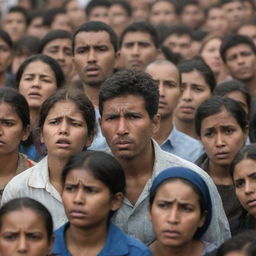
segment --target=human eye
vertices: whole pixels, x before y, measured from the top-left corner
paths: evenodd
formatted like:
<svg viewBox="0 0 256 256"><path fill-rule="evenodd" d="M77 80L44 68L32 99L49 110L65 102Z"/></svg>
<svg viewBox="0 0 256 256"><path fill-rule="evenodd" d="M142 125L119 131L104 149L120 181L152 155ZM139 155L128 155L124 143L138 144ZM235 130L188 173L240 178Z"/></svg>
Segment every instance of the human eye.
<svg viewBox="0 0 256 256"><path fill-rule="evenodd" d="M129 42L128 43L124 43L124 47L127 48L132 48L134 44L135 43Z"/></svg>
<svg viewBox="0 0 256 256"><path fill-rule="evenodd" d="M6 126L9 127L11 127L15 125L15 123L13 121L9 120L2 120L1 123Z"/></svg>
<svg viewBox="0 0 256 256"><path fill-rule="evenodd" d="M199 93L204 91L204 88L198 85L193 85L192 87L194 91Z"/></svg>
<svg viewBox="0 0 256 256"><path fill-rule="evenodd" d="M81 54L86 52L87 51L87 47L77 47L75 52L78 54Z"/></svg>
<svg viewBox="0 0 256 256"><path fill-rule="evenodd" d="M26 81L31 81L35 78L32 76L25 76L23 79Z"/></svg>
<svg viewBox="0 0 256 256"><path fill-rule="evenodd" d="M72 192L76 191L76 186L68 184L64 185L64 190L68 192Z"/></svg>
<svg viewBox="0 0 256 256"><path fill-rule="evenodd" d="M65 49L64 52L67 56L72 56L72 50L70 49Z"/></svg>
<svg viewBox="0 0 256 256"><path fill-rule="evenodd" d="M170 88L174 88L178 86L173 82L171 81L166 81L165 80L164 85Z"/></svg>
<svg viewBox="0 0 256 256"><path fill-rule="evenodd" d="M108 50L108 47L105 45L100 45L102 46L98 46L97 45L96 50L100 52L104 52Z"/></svg>
<svg viewBox="0 0 256 256"><path fill-rule="evenodd" d="M206 130L203 134L204 137L211 138L214 136L214 131L210 130Z"/></svg>
<svg viewBox="0 0 256 256"><path fill-rule="evenodd" d="M185 212L191 212L195 209L189 204L181 204L181 209Z"/></svg>
<svg viewBox="0 0 256 256"><path fill-rule="evenodd" d="M117 120L118 116L116 115L108 115L110 116L106 116L105 119L107 121L112 121Z"/></svg>
<svg viewBox="0 0 256 256"><path fill-rule="evenodd" d="M41 240L42 236L40 233L28 233L27 236L30 240L36 241Z"/></svg>
<svg viewBox="0 0 256 256"><path fill-rule="evenodd" d="M145 48L150 47L150 43L146 42L140 42L139 45L140 46L143 48Z"/></svg>
<svg viewBox="0 0 256 256"><path fill-rule="evenodd" d="M226 127L225 126L224 131L226 135L230 135L233 134L234 130L235 129L230 127Z"/></svg>
<svg viewBox="0 0 256 256"><path fill-rule="evenodd" d="M58 119L52 119L48 121L48 124L52 125L56 125L60 123L60 120Z"/></svg>
<svg viewBox="0 0 256 256"><path fill-rule="evenodd" d="M245 183L246 182L242 179L238 179L240 180L236 180L235 183L235 187L238 188L238 189L243 187Z"/></svg>
<svg viewBox="0 0 256 256"><path fill-rule="evenodd" d="M15 233L4 233L3 236L4 239L10 241L12 241L16 239L17 238L17 234Z"/></svg>
<svg viewBox="0 0 256 256"><path fill-rule="evenodd" d="M89 187L85 187L85 189L86 193L91 194L95 194L99 192L99 191L96 187L92 187L88 186Z"/></svg>
<svg viewBox="0 0 256 256"><path fill-rule="evenodd" d="M157 207L163 209L167 209L169 207L170 203L168 202L163 201L159 201L158 203L157 201Z"/></svg>

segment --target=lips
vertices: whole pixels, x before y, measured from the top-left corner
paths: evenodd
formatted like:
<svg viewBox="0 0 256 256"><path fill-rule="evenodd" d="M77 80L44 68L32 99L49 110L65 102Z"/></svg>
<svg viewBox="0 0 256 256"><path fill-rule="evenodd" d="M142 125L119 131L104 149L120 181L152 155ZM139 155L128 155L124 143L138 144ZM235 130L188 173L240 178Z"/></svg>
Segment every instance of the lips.
<svg viewBox="0 0 256 256"><path fill-rule="evenodd" d="M40 93L36 91L33 91L31 92L27 95L31 98L40 98L41 96L41 94Z"/></svg>
<svg viewBox="0 0 256 256"><path fill-rule="evenodd" d="M69 213L70 217L75 218L79 218L77 219L81 218L83 218L87 215L86 214L84 211L78 210L71 210Z"/></svg>
<svg viewBox="0 0 256 256"><path fill-rule="evenodd" d="M57 140L56 144L60 147L62 148L66 148L70 146L71 142L67 139L62 138L62 139Z"/></svg>
<svg viewBox="0 0 256 256"><path fill-rule="evenodd" d="M0 146L3 145L7 144L3 141L0 141Z"/></svg>
<svg viewBox="0 0 256 256"><path fill-rule="evenodd" d="M252 208L250 207L256 207L256 199L251 199L253 200L249 200L245 203L249 206L248 207Z"/></svg>
<svg viewBox="0 0 256 256"><path fill-rule="evenodd" d="M194 107L190 106L180 106L179 108L181 112L186 113L190 113L194 112L195 108L194 110Z"/></svg>
<svg viewBox="0 0 256 256"><path fill-rule="evenodd" d="M219 152L215 154L215 157L220 160L223 159L225 159L229 157L229 152Z"/></svg>
<svg viewBox="0 0 256 256"><path fill-rule="evenodd" d="M176 239L179 237L180 237L180 232L179 232L176 230L164 230L163 233L165 236L165 237L169 238Z"/></svg>
<svg viewBox="0 0 256 256"><path fill-rule="evenodd" d="M85 73L86 71L87 75L92 76L94 76L98 74L100 69L97 65L90 65L85 68Z"/></svg>
<svg viewBox="0 0 256 256"><path fill-rule="evenodd" d="M130 63L131 68L132 67L136 67L141 66L142 62L139 60L131 60Z"/></svg>

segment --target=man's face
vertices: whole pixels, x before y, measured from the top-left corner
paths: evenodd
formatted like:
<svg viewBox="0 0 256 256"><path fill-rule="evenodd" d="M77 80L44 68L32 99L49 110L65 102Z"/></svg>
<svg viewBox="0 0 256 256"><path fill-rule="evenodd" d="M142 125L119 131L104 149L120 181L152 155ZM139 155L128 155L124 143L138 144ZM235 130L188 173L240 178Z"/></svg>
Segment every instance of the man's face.
<svg viewBox="0 0 256 256"><path fill-rule="evenodd" d="M131 160L136 158L137 159L145 155L150 148L151 138L158 130L159 126L159 117L157 115L151 119L145 107L145 102L142 96L132 95L126 95L110 99L104 102L101 120L101 126L102 132L114 156L118 159Z"/></svg>
<svg viewBox="0 0 256 256"><path fill-rule="evenodd" d="M130 69L144 70L147 65L151 62L154 61L157 55L158 51L149 33L143 32L129 32L124 36L120 51L119 66L123 68Z"/></svg>
<svg viewBox="0 0 256 256"><path fill-rule="evenodd" d="M250 37L253 41L256 47L256 25L250 24L247 25L245 25L240 28L237 33L237 34L242 35L244 35Z"/></svg>
<svg viewBox="0 0 256 256"><path fill-rule="evenodd" d="M160 98L159 101L158 114L160 114L162 120L168 117L172 117L175 108L178 102L181 93L180 86L180 82L179 73L177 69L174 65L166 63L154 63L150 65L146 68L146 72L150 74L155 81L157 82L159 89Z"/></svg>
<svg viewBox="0 0 256 256"><path fill-rule="evenodd" d="M85 84L91 86L100 86L104 82L106 78L112 74L116 59L116 54L113 46L110 40L110 36L106 31L102 31L96 32L90 31L92 32L81 32L77 34L75 38L74 55L73 60L77 71L80 77Z"/></svg>
<svg viewBox="0 0 256 256"><path fill-rule="evenodd" d="M193 29L197 29L200 26L204 19L204 15L202 10L198 5L190 4L192 5L187 5L184 9L181 15L181 23Z"/></svg>
<svg viewBox="0 0 256 256"><path fill-rule="evenodd" d="M88 21L99 21L103 22L107 24L109 24L109 8L104 6L98 6L94 8L93 8L89 16L88 17Z"/></svg>
<svg viewBox="0 0 256 256"><path fill-rule="evenodd" d="M172 34L164 40L163 45L167 47L174 53L178 54L184 59L188 59L190 58L190 54L191 44L192 41L189 35L185 35L185 34L180 36L176 34Z"/></svg>
<svg viewBox="0 0 256 256"><path fill-rule="evenodd" d="M254 78L255 74L256 64L256 56L255 54L249 45L245 44L240 44L230 48L227 50L225 55L226 59L226 64L232 77L241 81L248 81Z"/></svg>
<svg viewBox="0 0 256 256"><path fill-rule="evenodd" d="M238 27L241 23L243 21L244 15L244 8L242 2L238 1L235 1L228 3L224 5L222 7L224 11L226 16L229 21L231 28L234 29Z"/></svg>

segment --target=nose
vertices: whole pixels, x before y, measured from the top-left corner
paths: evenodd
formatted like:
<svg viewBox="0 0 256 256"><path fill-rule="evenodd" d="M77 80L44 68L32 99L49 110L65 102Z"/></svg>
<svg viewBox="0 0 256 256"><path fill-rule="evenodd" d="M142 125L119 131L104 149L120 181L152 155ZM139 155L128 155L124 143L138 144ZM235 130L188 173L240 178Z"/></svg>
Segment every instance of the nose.
<svg viewBox="0 0 256 256"><path fill-rule="evenodd" d="M135 43L132 48L132 55L139 55L139 45L136 43Z"/></svg>
<svg viewBox="0 0 256 256"><path fill-rule="evenodd" d="M90 49L88 55L88 62L92 62L95 63L96 61L96 57L94 49Z"/></svg>
<svg viewBox="0 0 256 256"><path fill-rule="evenodd" d="M58 60L62 60L63 62L64 58L64 54L63 51L59 50L57 57Z"/></svg>
<svg viewBox="0 0 256 256"><path fill-rule="evenodd" d="M74 203L77 204L83 204L84 200L82 188L79 188L76 192L74 198Z"/></svg>
<svg viewBox="0 0 256 256"><path fill-rule="evenodd" d="M59 128L59 132L62 134L68 134L69 132L69 126L68 122L64 119L60 124Z"/></svg>
<svg viewBox="0 0 256 256"><path fill-rule="evenodd" d="M23 235L19 238L18 243L18 247L17 249L19 253L26 253L28 251L28 247L25 235Z"/></svg>
<svg viewBox="0 0 256 256"><path fill-rule="evenodd" d="M217 132L216 137L216 145L217 147L221 147L225 145L225 142L223 134L221 132Z"/></svg>
<svg viewBox="0 0 256 256"><path fill-rule="evenodd" d="M252 191L253 193L255 189L254 188L253 184L250 183L252 182L246 181L245 184L245 194L247 194L247 195L252 193Z"/></svg>
<svg viewBox="0 0 256 256"><path fill-rule="evenodd" d="M36 75L33 80L33 84L32 85L33 87L37 87L40 88L41 87L41 83L40 78L38 75Z"/></svg>
<svg viewBox="0 0 256 256"><path fill-rule="evenodd" d="M192 100L192 96L191 89L188 87L184 88L184 89L182 93L182 100L187 101L191 101Z"/></svg>
<svg viewBox="0 0 256 256"><path fill-rule="evenodd" d="M240 55L237 57L237 61L239 65L245 64L244 63L244 57Z"/></svg>
<svg viewBox="0 0 256 256"><path fill-rule="evenodd" d="M127 121L126 122L125 118L120 118L117 125L117 134L119 135L123 135L128 134L128 130Z"/></svg>
<svg viewBox="0 0 256 256"><path fill-rule="evenodd" d="M158 85L160 97L164 97L165 96L165 92L164 94L165 91L164 88L163 81L159 81Z"/></svg>
<svg viewBox="0 0 256 256"><path fill-rule="evenodd" d="M177 206L173 206L169 211L168 218L168 222L172 224L177 224L179 221L179 213L178 208Z"/></svg>

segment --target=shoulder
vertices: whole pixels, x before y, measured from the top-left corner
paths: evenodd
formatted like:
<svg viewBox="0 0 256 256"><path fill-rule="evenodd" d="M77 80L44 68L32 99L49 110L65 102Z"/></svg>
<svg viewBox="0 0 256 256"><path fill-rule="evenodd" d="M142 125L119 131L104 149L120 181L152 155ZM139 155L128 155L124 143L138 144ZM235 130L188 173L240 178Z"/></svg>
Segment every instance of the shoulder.
<svg viewBox="0 0 256 256"><path fill-rule="evenodd" d="M71 255L67 249L65 241L65 232L69 225L69 223L67 223L63 225L54 232L54 245L52 250L52 254L55 255L65 255L69 256Z"/></svg>
<svg viewBox="0 0 256 256"><path fill-rule="evenodd" d="M138 240L126 234L127 243L129 250L129 256L142 255L144 256L148 255L152 255L152 253L150 249L144 244Z"/></svg>

